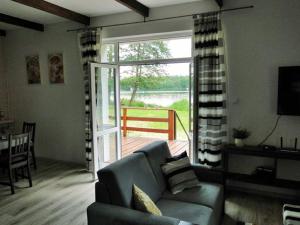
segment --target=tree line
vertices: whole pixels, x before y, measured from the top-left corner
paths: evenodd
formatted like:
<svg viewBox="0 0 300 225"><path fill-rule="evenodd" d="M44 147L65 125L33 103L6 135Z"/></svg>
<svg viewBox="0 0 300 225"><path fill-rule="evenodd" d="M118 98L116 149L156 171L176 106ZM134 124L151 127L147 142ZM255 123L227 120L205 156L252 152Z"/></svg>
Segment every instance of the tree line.
<svg viewBox="0 0 300 225"><path fill-rule="evenodd" d="M140 87L138 87L138 91L187 91L189 87L189 76L162 76L160 77L156 77L156 81L159 81L157 82L150 82L154 79L152 78L148 80L146 77L143 77L143 83L148 83L148 85L140 85ZM124 91L132 91L133 86L132 84L134 83L133 80L136 80L136 77L127 77L129 78L125 78L120 81L121 90Z"/></svg>

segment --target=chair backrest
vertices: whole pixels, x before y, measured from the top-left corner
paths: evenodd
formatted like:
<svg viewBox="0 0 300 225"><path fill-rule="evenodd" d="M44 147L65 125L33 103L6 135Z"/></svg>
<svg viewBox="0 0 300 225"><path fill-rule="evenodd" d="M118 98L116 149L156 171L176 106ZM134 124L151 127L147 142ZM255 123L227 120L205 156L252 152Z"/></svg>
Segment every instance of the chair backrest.
<svg viewBox="0 0 300 225"><path fill-rule="evenodd" d="M9 164L11 164L16 161L25 161L29 160L30 138L30 134L28 133L21 133L23 134L13 135L9 135Z"/></svg>
<svg viewBox="0 0 300 225"><path fill-rule="evenodd" d="M25 133L30 133L30 139L34 144L35 136L36 123L23 122L23 127L22 132Z"/></svg>

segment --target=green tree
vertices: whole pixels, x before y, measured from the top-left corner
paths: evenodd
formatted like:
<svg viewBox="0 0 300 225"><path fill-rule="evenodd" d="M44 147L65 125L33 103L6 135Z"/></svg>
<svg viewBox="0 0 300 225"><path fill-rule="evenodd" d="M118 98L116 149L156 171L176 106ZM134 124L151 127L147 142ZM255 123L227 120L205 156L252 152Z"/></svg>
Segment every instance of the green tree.
<svg viewBox="0 0 300 225"><path fill-rule="evenodd" d="M177 75L179 76L164 76L160 78L160 80L159 84L155 85L155 87L151 86L149 87L145 87L145 85L139 88L139 90L146 91L150 90L154 90L159 91L157 90L168 91L187 91L189 88L189 76L183 76ZM121 80L121 84L122 90L130 91L132 86L133 81L132 77L128 77ZM144 82L147 82L147 79L144 79Z"/></svg>
<svg viewBox="0 0 300 225"><path fill-rule="evenodd" d="M125 72L130 78L128 79L129 83L126 85L129 85L132 92L129 104L130 105L135 99L138 88L155 88L159 84L163 77L163 76L167 74L165 70L165 65L159 64L157 65L137 65L129 67ZM121 61L137 61L155 59L164 59L170 57L170 51L167 45L163 41L159 41L144 42L140 42L132 43L121 46L120 45Z"/></svg>

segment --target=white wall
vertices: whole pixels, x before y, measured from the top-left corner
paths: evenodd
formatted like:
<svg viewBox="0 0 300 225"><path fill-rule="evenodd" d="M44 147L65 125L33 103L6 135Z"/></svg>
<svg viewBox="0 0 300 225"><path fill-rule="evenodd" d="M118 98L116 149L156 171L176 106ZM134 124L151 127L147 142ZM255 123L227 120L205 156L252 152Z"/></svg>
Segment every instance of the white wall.
<svg viewBox="0 0 300 225"><path fill-rule="evenodd" d="M3 42L3 37L0 36L0 84L2 84L4 79L4 57ZM0 87L2 87L1 85Z"/></svg>
<svg viewBox="0 0 300 225"><path fill-rule="evenodd" d="M79 60L79 54L77 46L77 38L76 33L66 33L66 24L59 24L61 25L47 26L46 31L43 33L21 29L16 31L9 31L5 41L5 50L7 77L9 78L10 89L12 100L12 108L19 131L22 121L34 121L37 123L36 152L37 156L81 163L85 163L84 128L84 110L83 77ZM48 53L55 53L58 52L63 52L64 62L65 84L59 85L49 84L47 62ZM39 54L42 80L42 85L28 85L26 72L25 55Z"/></svg>
<svg viewBox="0 0 300 225"><path fill-rule="evenodd" d="M4 69L4 62L3 47L3 38L5 38L0 36L0 75L2 78L4 71L3 73Z"/></svg>
<svg viewBox="0 0 300 225"><path fill-rule="evenodd" d="M278 66L287 66L300 65L300 2L297 0L291 0L287 1L281 0L246 0L238 3L233 0L229 0L225 1L227 8L243 5L254 5L255 9L224 13L223 20L226 36L229 88L229 123L231 128L236 127L244 127L250 130L252 134L247 143L255 145L264 139L273 127L277 118L276 110L277 104L277 90ZM295 137L300 138L300 117L284 116L281 119L275 132L266 143L279 146L279 141L281 135L285 138L291 148ZM300 179L300 163L292 161L280 162L279 176ZM236 159L231 163L236 170L253 170L253 166L261 164L263 160L257 159L250 160L248 157L241 159ZM271 163L266 160L266 164Z"/></svg>
<svg viewBox="0 0 300 225"><path fill-rule="evenodd" d="M300 2L296 0L267 0L261 1L257 0L255 1L243 1L243 4L253 4L256 8L237 12L225 13L223 19L226 31L226 40L228 57L229 81L229 97L231 102L229 114L230 114L230 123L232 127L244 126L253 132L249 139L249 143L256 144L263 139L273 126L276 120L278 66L285 66L300 65ZM289 138L300 137L300 117L283 116L276 131L267 143L276 145L279 144L279 137L282 136ZM228 7L236 6L237 1L227 0L225 5Z"/></svg>
<svg viewBox="0 0 300 225"><path fill-rule="evenodd" d="M0 111L4 112L4 116L6 117L7 116L8 106L7 84L5 75L4 62L4 51L3 47L4 37L0 37Z"/></svg>
<svg viewBox="0 0 300 225"><path fill-rule="evenodd" d="M193 22L192 17L187 17L185 18L181 18L161 21L157 21L145 23L130 25L113 27L107 28L103 28L103 37L113 37L126 36L146 34L168 32L186 30L192 30L193 26ZM203 0L203 1L178 5L155 8L150 10L150 15L149 19L156 19L177 16L186 15L217 10L217 5L214 1L210 0ZM135 13L129 12L127 13L123 13L93 18L91 22L91 26L106 25L124 23L130 22L143 21L142 17Z"/></svg>

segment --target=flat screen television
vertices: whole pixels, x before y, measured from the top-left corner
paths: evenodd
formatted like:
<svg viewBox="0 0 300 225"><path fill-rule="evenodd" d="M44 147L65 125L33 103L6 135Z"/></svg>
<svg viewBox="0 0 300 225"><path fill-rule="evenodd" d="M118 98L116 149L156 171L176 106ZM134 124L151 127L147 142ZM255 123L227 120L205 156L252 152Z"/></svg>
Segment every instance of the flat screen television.
<svg viewBox="0 0 300 225"><path fill-rule="evenodd" d="M277 114L280 115L295 115L300 116L300 66L294 66L292 67L279 67L278 84L278 95Z"/></svg>

